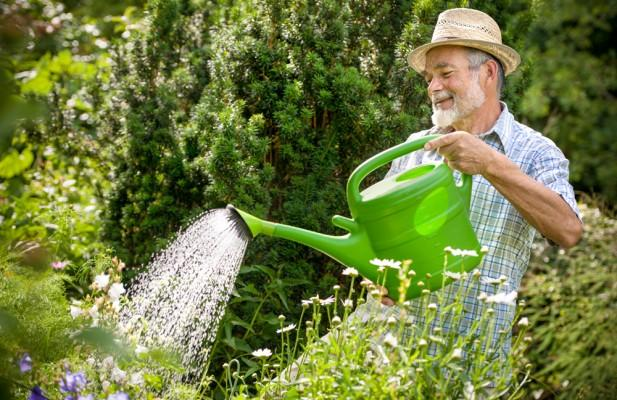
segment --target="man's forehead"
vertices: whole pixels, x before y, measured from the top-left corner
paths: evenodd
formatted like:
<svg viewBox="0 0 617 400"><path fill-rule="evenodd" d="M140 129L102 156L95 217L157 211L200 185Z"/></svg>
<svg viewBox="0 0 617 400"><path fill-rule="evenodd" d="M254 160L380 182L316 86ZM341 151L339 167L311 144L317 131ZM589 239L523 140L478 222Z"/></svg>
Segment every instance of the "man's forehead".
<svg viewBox="0 0 617 400"><path fill-rule="evenodd" d="M468 61L467 58L467 52L464 47L456 46L443 46L431 50L427 53L425 66L425 70L423 71L423 75L437 69L450 68L458 68L466 66Z"/></svg>

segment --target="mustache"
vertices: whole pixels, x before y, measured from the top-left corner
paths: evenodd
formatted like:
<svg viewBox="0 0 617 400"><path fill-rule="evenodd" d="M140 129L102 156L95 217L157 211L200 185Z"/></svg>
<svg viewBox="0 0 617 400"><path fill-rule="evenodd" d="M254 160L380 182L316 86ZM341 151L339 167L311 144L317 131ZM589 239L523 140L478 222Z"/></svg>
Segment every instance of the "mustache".
<svg viewBox="0 0 617 400"><path fill-rule="evenodd" d="M435 104L439 102L448 98L455 98L454 94L448 91L444 91L432 95L431 98L432 103Z"/></svg>

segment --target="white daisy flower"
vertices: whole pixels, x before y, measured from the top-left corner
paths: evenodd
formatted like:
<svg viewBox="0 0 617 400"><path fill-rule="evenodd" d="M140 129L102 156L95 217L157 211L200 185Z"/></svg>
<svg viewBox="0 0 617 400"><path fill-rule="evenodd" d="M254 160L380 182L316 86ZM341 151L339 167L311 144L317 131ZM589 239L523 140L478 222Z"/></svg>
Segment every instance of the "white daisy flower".
<svg viewBox="0 0 617 400"><path fill-rule="evenodd" d="M369 261L373 265L384 268L400 269L401 263L400 261L396 261L389 259L383 259L383 260L375 258Z"/></svg>
<svg viewBox="0 0 617 400"><path fill-rule="evenodd" d="M479 255L478 254L475 250L471 250L457 249L448 246L443 250L446 252L454 256L468 257L476 257Z"/></svg>
<svg viewBox="0 0 617 400"><path fill-rule="evenodd" d="M510 305L514 305L517 303L515 303L517 296L518 295L516 291L512 291L509 293L501 292L491 296L488 296L486 300L488 304L489 303L504 304Z"/></svg>
<svg viewBox="0 0 617 400"><path fill-rule="evenodd" d="M287 326L279 329L276 332L280 334L281 333L289 332L290 331L296 328L296 324L291 324Z"/></svg>
<svg viewBox="0 0 617 400"><path fill-rule="evenodd" d="M264 349L259 349L252 352L252 354L254 357L261 358L267 358L271 356L272 355L272 351L271 350L267 348L262 348Z"/></svg>
<svg viewBox="0 0 617 400"><path fill-rule="evenodd" d="M329 305L334 303L335 302L335 298L332 296L329 297L325 299L320 300L320 304L323 305Z"/></svg>
<svg viewBox="0 0 617 400"><path fill-rule="evenodd" d="M495 285L504 284L507 282L507 277L503 275L499 276L501 277L495 278L483 277L481 278L481 282L485 284Z"/></svg>
<svg viewBox="0 0 617 400"><path fill-rule="evenodd" d="M449 278L455 280L460 280L462 275L460 274L462 273L456 273L448 271L444 272L444 274L447 278Z"/></svg>
<svg viewBox="0 0 617 400"><path fill-rule="evenodd" d="M346 268L342 271L342 273L343 275L355 277L359 274L357 269L350 267Z"/></svg>

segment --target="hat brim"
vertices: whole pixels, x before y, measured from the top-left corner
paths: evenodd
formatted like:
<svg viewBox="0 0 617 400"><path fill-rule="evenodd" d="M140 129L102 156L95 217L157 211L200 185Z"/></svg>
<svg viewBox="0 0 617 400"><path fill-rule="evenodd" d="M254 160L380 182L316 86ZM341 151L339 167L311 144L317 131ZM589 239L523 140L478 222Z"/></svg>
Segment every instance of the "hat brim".
<svg viewBox="0 0 617 400"><path fill-rule="evenodd" d="M419 73L423 73L425 69L426 59L426 54L431 50L437 47L444 46L459 46L468 47L480 50L490 54L497 58L501 62L506 76L513 72L518 66L521 60L519 54L513 49L505 45L486 41L467 39L448 39L434 42L420 46L415 49L408 55L407 60L410 66Z"/></svg>

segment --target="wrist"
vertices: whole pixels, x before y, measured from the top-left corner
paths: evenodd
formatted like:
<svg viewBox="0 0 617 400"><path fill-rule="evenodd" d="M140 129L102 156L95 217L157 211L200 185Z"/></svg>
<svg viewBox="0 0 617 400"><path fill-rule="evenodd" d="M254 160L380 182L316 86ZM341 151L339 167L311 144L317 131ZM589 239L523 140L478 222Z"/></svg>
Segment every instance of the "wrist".
<svg viewBox="0 0 617 400"><path fill-rule="evenodd" d="M488 160L485 164L485 169L481 172L483 177L490 181L494 178L503 173L507 165L507 157L499 152L492 149L490 149L487 159Z"/></svg>

